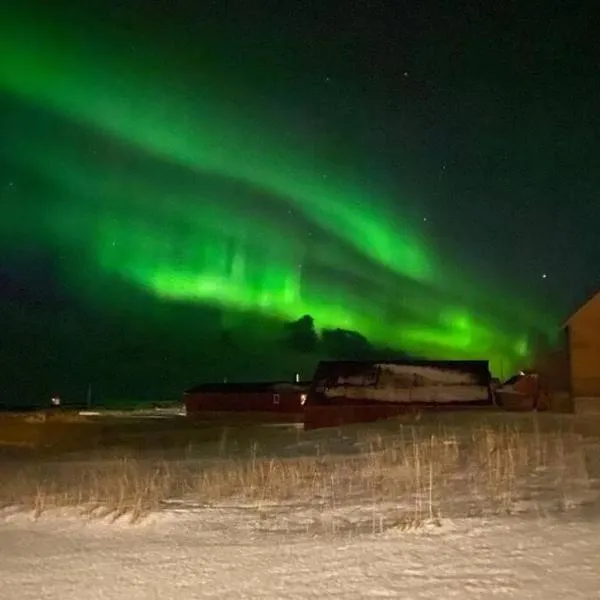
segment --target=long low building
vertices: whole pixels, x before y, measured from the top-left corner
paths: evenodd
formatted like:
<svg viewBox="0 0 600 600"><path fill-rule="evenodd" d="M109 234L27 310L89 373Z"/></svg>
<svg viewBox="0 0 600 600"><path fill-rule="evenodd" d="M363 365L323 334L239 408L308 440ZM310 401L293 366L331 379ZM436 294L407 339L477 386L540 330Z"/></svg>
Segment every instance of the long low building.
<svg viewBox="0 0 600 600"><path fill-rule="evenodd" d="M420 410L446 410L470 408L493 405L491 386L491 375L488 361L399 361L324 361L318 365L307 399L305 409L305 428L310 429L319 427L334 426L355 422L367 422Z"/></svg>
<svg viewBox="0 0 600 600"><path fill-rule="evenodd" d="M241 416L245 416L261 420L288 422L303 422L304 405L310 383L275 381L274 382L208 383L198 385L184 392L184 400L187 416L203 419L229 415L234 412Z"/></svg>

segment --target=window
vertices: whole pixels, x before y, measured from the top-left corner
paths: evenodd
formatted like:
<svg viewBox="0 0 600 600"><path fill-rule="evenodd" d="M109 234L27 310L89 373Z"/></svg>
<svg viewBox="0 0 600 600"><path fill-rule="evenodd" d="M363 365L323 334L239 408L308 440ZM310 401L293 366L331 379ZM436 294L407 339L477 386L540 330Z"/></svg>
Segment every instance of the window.
<svg viewBox="0 0 600 600"><path fill-rule="evenodd" d="M307 398L307 394L301 394L300 399L302 407L304 405L305 405Z"/></svg>
<svg viewBox="0 0 600 600"><path fill-rule="evenodd" d="M278 394L274 394L273 397L273 404L278 405L279 405L280 401L280 395Z"/></svg>

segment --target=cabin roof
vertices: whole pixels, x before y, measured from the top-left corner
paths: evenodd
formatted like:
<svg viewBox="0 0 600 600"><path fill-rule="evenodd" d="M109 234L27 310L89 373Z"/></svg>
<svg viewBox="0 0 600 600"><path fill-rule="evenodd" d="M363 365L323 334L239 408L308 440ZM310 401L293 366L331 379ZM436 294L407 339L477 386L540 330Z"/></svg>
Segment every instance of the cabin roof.
<svg viewBox="0 0 600 600"><path fill-rule="evenodd" d="M485 360L405 360L399 359L397 360L342 361L322 361L318 364L313 381L313 385L320 381L333 377L357 375L377 366L384 365L395 365L413 367L430 367L464 372L472 374L485 379L490 378L489 361Z"/></svg>
<svg viewBox="0 0 600 600"><path fill-rule="evenodd" d="M301 391L306 390L310 386L310 382L269 381L267 382L216 382L199 384L185 391L184 394L207 393L237 394L250 393L272 393L285 390L294 390Z"/></svg>
<svg viewBox="0 0 600 600"><path fill-rule="evenodd" d="M568 327L571 323L581 311L598 297L600 296L600 288L597 288L592 294L587 297L587 299L578 306L563 323L562 327Z"/></svg>

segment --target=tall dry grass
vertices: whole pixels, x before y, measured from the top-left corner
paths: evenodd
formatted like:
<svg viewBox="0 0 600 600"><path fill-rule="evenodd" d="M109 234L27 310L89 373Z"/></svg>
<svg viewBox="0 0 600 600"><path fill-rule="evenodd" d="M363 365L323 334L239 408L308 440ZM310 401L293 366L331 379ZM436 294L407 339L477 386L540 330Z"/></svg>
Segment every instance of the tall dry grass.
<svg viewBox="0 0 600 600"><path fill-rule="evenodd" d="M540 489L566 495L573 478L586 478L585 460L579 436L562 432L525 432L511 428L478 427L461 435L442 431L427 434L415 427L408 427L393 435L368 435L359 440L363 451L352 454L317 455L288 458L262 456L257 444L242 458L227 457L226 440L220 446L220 456L212 459L147 460L140 457L74 463L64 462L26 464L8 463L0 466L0 505L34 510L37 517L50 508L77 507L86 515L121 517L126 514L134 521L174 500L203 505L235 501L261 505L287 503L326 509L366 503L375 506L396 506L396 520L413 524L446 516L462 516L512 512L519 501L531 499Z"/></svg>

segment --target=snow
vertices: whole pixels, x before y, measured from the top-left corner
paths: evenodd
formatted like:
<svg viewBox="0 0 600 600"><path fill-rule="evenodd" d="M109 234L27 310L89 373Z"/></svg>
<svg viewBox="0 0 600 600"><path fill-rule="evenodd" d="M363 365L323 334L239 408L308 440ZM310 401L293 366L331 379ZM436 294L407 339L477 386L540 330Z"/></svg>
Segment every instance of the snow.
<svg viewBox="0 0 600 600"><path fill-rule="evenodd" d="M412 378L416 377L425 381L451 385L470 385L477 384L477 379L474 375L454 370L437 367L427 367L421 366L389 364L388 363L375 365L381 372L380 379L408 378Z"/></svg>
<svg viewBox="0 0 600 600"><path fill-rule="evenodd" d="M374 364L373 370L357 375L337 378L336 385L327 387L322 390L326 397L342 397L350 399L374 400L395 403L439 402L440 403L462 401L466 402L488 400L489 390L486 385L480 385L474 375L442 368L407 365L385 364Z"/></svg>
<svg viewBox="0 0 600 600"><path fill-rule="evenodd" d="M338 386L326 388L324 393L326 397L335 398L343 398L361 400L376 400L381 402L400 403L419 403L444 402L451 403L459 401L468 402L479 402L487 400L490 392L486 386L446 385L432 385L430 386L398 387L387 386L378 387Z"/></svg>
<svg viewBox="0 0 600 600"><path fill-rule="evenodd" d="M394 528L381 532L332 532L316 535L297 526L307 517L295 508L267 507L260 510L243 505L206 508L192 506L168 509L135 526L124 522L86 521L68 514L47 515L34 522L26 514L6 512L0 524L0 573L4 600L132 599L257 598L361 598L448 599L453 598L586 599L598 598L600 579L597 557L600 552L600 519L580 514L575 517L467 519L441 522L413 530Z"/></svg>
<svg viewBox="0 0 600 600"><path fill-rule="evenodd" d="M544 433L555 417L536 416L531 448L526 433L490 436L494 468L479 478L473 460L489 446L474 444L475 426L464 430L470 444L448 431L439 444L456 446L458 464L447 462L435 469L424 453L429 446L434 459L454 456L454 450L434 452L433 439L426 436L427 446L417 445L420 457L419 478L402 485L404 462L389 464L379 457L399 435L393 423L382 424L370 434L365 427L346 428L338 433L324 431L306 435L293 429L275 443L279 457L330 457L331 488L311 484L308 495L301 494L276 502L271 495L209 499L197 491L166 496L146 518L133 524L127 515L117 519L83 516L80 508L47 509L36 519L22 508L0 509L0 596L1 600L242 599L400 598L408 600L497 598L527 600L600 599L600 458L599 421L590 436L575 431L592 420L560 417L565 432ZM65 472L77 479L84 471L113 472L109 457L83 452L35 464L53 481L61 481ZM165 455L173 475L204 461L206 468L222 458L186 453L185 458ZM146 469L151 471L156 457L144 454L135 462L139 482L144 483ZM512 457L510 463L497 461L496 446ZM507 425L526 418L519 415L499 415ZM500 492L494 503L486 490L488 483ZM427 479L427 469L433 469L436 480ZM505 470L511 465L514 472L507 480ZM448 426L458 416L450 415L444 423ZM402 439L411 440L410 430Z"/></svg>

